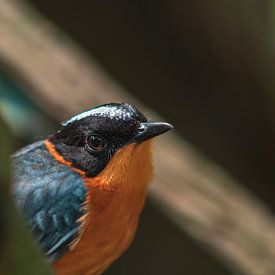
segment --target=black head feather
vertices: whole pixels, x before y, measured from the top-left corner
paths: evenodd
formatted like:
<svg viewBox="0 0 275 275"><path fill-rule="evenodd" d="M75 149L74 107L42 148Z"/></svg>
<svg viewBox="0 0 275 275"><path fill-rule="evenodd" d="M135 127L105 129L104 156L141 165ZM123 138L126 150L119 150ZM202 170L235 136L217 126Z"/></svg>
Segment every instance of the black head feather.
<svg viewBox="0 0 275 275"><path fill-rule="evenodd" d="M102 171L115 152L119 149L130 143L135 141L135 137L138 135L141 128L141 124L147 122L147 120L144 115L133 106L125 103L113 103L102 105L73 117L69 120L62 123L62 128L55 134L50 137L50 141L54 144L57 151L68 161L72 163L74 167L78 168L86 172L87 176L95 176Z"/></svg>

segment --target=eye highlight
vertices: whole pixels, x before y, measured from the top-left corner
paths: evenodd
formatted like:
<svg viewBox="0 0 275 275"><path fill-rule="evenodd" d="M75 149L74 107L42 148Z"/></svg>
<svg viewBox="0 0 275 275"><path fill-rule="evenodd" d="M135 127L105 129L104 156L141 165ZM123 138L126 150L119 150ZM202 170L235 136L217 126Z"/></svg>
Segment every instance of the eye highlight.
<svg viewBox="0 0 275 275"><path fill-rule="evenodd" d="M87 137L85 146L87 150L93 153L99 152L103 150L105 148L106 144L106 143L105 139L98 135L91 135Z"/></svg>

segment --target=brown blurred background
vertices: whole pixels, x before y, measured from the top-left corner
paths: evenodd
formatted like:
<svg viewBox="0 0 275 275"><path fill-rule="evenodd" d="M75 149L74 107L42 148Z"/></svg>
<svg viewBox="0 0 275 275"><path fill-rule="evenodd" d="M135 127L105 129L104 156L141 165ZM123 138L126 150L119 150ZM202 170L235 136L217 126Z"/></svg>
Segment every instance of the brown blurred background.
<svg viewBox="0 0 275 275"><path fill-rule="evenodd" d="M175 131L213 161L224 168L246 188L262 199L274 212L275 208L274 153L274 112L274 15L273 1L251 0L217 1L219 0L169 1L134 1L58 0L29 0L38 10L84 48L113 78L141 101L160 114L175 126ZM235 274L222 264L223 260L212 256L204 248L183 232L164 215L153 202L149 201L146 206L136 240L127 253L108 270L105 274L156 274L161 275L176 274ZM42 112L52 126L55 121L49 115ZM18 143L24 144L29 143L33 136L29 139L25 138ZM2 75L2 83L12 81ZM42 129L39 134L44 134Z"/></svg>

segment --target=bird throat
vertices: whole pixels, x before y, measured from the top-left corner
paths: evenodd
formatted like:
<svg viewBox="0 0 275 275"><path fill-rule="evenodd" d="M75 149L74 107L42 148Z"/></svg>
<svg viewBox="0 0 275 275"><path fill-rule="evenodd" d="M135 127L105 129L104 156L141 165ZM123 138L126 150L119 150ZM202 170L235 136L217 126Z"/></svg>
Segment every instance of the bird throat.
<svg viewBox="0 0 275 275"><path fill-rule="evenodd" d="M152 177L152 145L150 140L140 144L133 143L128 145L117 151L102 172L98 175L90 180L86 180L87 186L92 186L96 184L102 185L102 188L116 188L116 186L127 188L128 190L133 189L134 191L138 191L136 189L148 187L147 186Z"/></svg>

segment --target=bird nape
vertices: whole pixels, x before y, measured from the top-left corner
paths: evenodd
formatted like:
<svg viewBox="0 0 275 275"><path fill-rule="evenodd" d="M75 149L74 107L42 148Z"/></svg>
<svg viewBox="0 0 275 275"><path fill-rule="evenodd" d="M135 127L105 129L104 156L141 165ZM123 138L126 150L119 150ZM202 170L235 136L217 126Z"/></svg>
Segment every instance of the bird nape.
<svg viewBox="0 0 275 275"><path fill-rule="evenodd" d="M111 103L94 108L75 116L63 123L60 130L45 139L30 145L18 151L13 157L13 193L18 208L24 215L32 232L47 256L57 274L100 274L127 249L134 237L138 222L145 200L148 184L152 177L152 138L172 129L172 125L162 122L149 122L143 114L133 106L125 103Z"/></svg>

